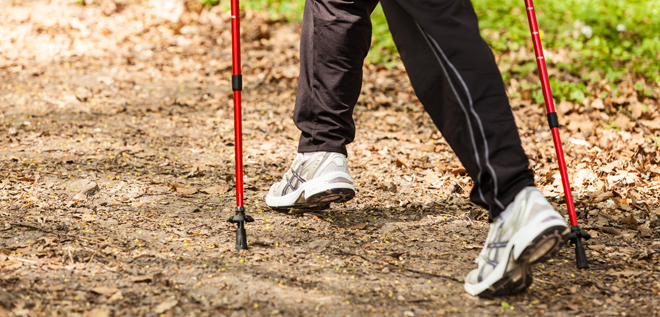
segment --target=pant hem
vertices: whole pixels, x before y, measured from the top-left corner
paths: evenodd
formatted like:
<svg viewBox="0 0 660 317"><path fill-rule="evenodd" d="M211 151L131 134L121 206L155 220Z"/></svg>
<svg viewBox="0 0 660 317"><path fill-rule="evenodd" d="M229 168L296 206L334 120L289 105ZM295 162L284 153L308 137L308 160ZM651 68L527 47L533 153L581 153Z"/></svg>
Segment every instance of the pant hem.
<svg viewBox="0 0 660 317"><path fill-rule="evenodd" d="M330 152L339 153L347 156L347 151L345 147L340 147L316 146L299 146L298 151L298 153L320 152Z"/></svg>
<svg viewBox="0 0 660 317"><path fill-rule="evenodd" d="M517 184L508 189L506 194L500 196L497 198L501 201L505 208L512 202L513 202L515 198L524 188L532 186L535 187L534 180L529 180L527 181L523 181L517 182ZM496 205L493 205L493 207L489 214L489 222L492 222L504 209L500 208Z"/></svg>

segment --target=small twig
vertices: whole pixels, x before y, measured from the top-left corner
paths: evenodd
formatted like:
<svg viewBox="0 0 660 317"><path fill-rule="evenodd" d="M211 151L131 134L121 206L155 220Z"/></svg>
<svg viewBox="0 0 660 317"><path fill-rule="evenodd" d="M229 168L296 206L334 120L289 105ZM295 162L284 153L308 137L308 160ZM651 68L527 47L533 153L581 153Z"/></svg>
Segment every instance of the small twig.
<svg viewBox="0 0 660 317"><path fill-rule="evenodd" d="M471 226L474 225L473 221L471 220L469 216L469 212L465 213L463 213L461 217L467 219Z"/></svg>
<svg viewBox="0 0 660 317"><path fill-rule="evenodd" d="M635 121L636 123L642 130L646 135L653 136L653 135L639 120L639 119L634 116L622 106L620 108L619 106L619 111L627 116L631 119Z"/></svg>
<svg viewBox="0 0 660 317"><path fill-rule="evenodd" d="M179 197L188 198L196 198L196 196L190 195L185 194L182 194L178 195ZM198 191L197 193L199 193Z"/></svg>
<svg viewBox="0 0 660 317"><path fill-rule="evenodd" d="M135 199L145 196L154 196L167 195L171 193L172 192L160 193L147 193L146 191L135 197L132 198Z"/></svg>
<svg viewBox="0 0 660 317"><path fill-rule="evenodd" d="M596 288L602 292L600 293L611 294L616 293L613 290L608 288L597 285L592 283L591 286L595 287Z"/></svg>
<svg viewBox="0 0 660 317"><path fill-rule="evenodd" d="M28 245L22 244L18 244L20 245L12 245L7 247L1 248L0 247L0 252L11 251L17 250L17 249L26 247Z"/></svg>
<svg viewBox="0 0 660 317"><path fill-rule="evenodd" d="M653 255L656 254L660 253L660 251L653 251L646 254L645 254L642 252L636 254L631 257L636 259L641 257L645 258Z"/></svg>
<svg viewBox="0 0 660 317"><path fill-rule="evenodd" d="M385 266L392 269L397 269L403 271L407 271L412 272L423 275L427 275L452 280L456 282L460 283L461 281L451 276L438 274L412 269L400 267L383 261L384 262L375 261L364 256L359 254L347 252L342 250L339 250L340 253L351 256L357 256L367 261L381 265Z"/></svg>
<svg viewBox="0 0 660 317"><path fill-rule="evenodd" d="M127 152L130 153L130 150L123 150L121 151L115 156L114 161L116 164L119 158L122 154Z"/></svg>
<svg viewBox="0 0 660 317"><path fill-rule="evenodd" d="M32 260L22 259L24 258L19 258L9 257L10 260L16 260L26 263L33 264L37 264L38 262Z"/></svg>
<svg viewBox="0 0 660 317"><path fill-rule="evenodd" d="M90 258L90 259L87 264L88 265L93 261L94 257L98 251L97 249L92 255Z"/></svg>
<svg viewBox="0 0 660 317"><path fill-rule="evenodd" d="M126 158L125 157L124 162L127 164L132 166L136 168L142 168L143 166Z"/></svg>
<svg viewBox="0 0 660 317"><path fill-rule="evenodd" d="M71 263L69 264L73 264L75 263L72 256L71 251L70 249L67 250Z"/></svg>
<svg viewBox="0 0 660 317"><path fill-rule="evenodd" d="M606 265L592 266L588 269L593 270L605 270L611 268L618 268L624 266L620 264L612 264L610 265Z"/></svg>
<svg viewBox="0 0 660 317"><path fill-rule="evenodd" d="M35 230L41 231L45 233L52 234L57 236L60 238L62 238L67 239L59 242L62 243L68 241L74 241L67 238L70 236L68 234L47 230L44 228L40 228L40 227L29 224L23 223L8 223L12 226L22 227L29 228ZM94 241L90 239L85 237L80 236L76 236L75 239L79 241L83 240L94 243L92 242Z"/></svg>
<svg viewBox="0 0 660 317"><path fill-rule="evenodd" d="M10 223L11 226L14 226L23 227L35 230L41 231L47 233L59 235L59 233L58 233L44 229L45 228L39 228L38 226L22 223Z"/></svg>
<svg viewBox="0 0 660 317"><path fill-rule="evenodd" d="M433 273L416 270L415 269L403 268L400 267L398 268L404 271L408 271L424 275L428 275L436 277L449 279L457 282L459 283L463 282L458 279L451 276L446 275L442 275ZM390 264L389 266L391 267L395 267L396 269L396 266Z"/></svg>
<svg viewBox="0 0 660 317"><path fill-rule="evenodd" d="M127 158L126 157L123 161L127 164L132 166L136 168L142 168L143 166L138 163L132 161ZM130 155L130 150L122 150L116 155L114 159L114 163L118 163L120 156L121 158L123 153L129 153Z"/></svg>

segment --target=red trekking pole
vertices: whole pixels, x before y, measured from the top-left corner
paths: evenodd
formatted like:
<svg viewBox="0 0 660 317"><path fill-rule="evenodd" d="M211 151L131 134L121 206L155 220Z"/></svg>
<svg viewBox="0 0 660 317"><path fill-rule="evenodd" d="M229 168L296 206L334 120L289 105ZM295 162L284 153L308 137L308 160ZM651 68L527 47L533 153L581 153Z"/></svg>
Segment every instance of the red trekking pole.
<svg viewBox="0 0 660 317"><path fill-rule="evenodd" d="M575 245L577 267L581 269L585 269L589 267L584 248L581 241L583 237L586 241L592 237L589 234L579 228L570 186L567 173L558 127L558 118L555 110L541 42L536 17L532 0L524 0L534 46L542 87L547 114L548 122L552 132L555 147L565 196L571 225L571 232L569 236L571 243Z"/></svg>
<svg viewBox="0 0 660 317"><path fill-rule="evenodd" d="M238 0L231 0L231 8L232 46L232 83L234 106L235 153L236 183L236 195L237 201L236 214L228 219L228 222L237 224L236 239L236 250L243 250L248 249L245 226L245 222L252 222L255 220L250 216L245 214L245 209L243 205L243 173L242 150L242 130L241 107L242 76L241 73L240 40L239 5Z"/></svg>

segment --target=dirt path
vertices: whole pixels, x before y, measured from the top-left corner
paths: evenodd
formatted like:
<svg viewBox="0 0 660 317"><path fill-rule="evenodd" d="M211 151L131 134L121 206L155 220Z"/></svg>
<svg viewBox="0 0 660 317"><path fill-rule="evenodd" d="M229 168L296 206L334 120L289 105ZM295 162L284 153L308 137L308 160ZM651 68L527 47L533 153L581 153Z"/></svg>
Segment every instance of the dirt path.
<svg viewBox="0 0 660 317"><path fill-rule="evenodd" d="M268 187L282 176L295 152L298 132L291 119L298 69L298 23L267 22L259 13L247 12L244 25L246 208L257 220L248 227L249 252L235 252L233 226L225 222L234 207L233 120L230 85L231 60L228 14L217 8L199 13L168 11L169 6L129 5L109 1L84 7L61 1L7 1L0 3L0 228L0 316L218 316L356 316L519 315L646 316L659 314L658 235L660 160L656 146L632 126L621 131L594 124L605 110L567 118L564 139L582 225L594 235L586 250L593 268L584 272L575 269L573 248L565 247L556 259L535 268L533 286L525 293L507 298L481 299L464 294L462 279L472 268L488 229L484 211L467 201L471 183L453 153L416 100L401 65L389 70L377 65L366 65L363 94L355 111L360 133L350 149L350 166L358 184L358 197L350 203L333 206L332 210L295 215L272 212L263 203ZM513 106L540 189L565 213L550 136L545 126L543 108L524 100L513 100Z"/></svg>

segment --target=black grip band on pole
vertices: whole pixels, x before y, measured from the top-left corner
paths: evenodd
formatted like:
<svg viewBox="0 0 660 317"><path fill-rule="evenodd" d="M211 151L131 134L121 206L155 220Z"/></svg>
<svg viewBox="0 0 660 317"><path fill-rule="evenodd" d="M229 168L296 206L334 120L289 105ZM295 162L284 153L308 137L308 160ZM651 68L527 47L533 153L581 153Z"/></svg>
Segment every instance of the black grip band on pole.
<svg viewBox="0 0 660 317"><path fill-rule="evenodd" d="M556 112L552 112L547 114L548 123L550 127L550 129L557 128L559 127L558 118Z"/></svg>
<svg viewBox="0 0 660 317"><path fill-rule="evenodd" d="M232 75L232 87L233 91L241 91L242 89L242 75Z"/></svg>

